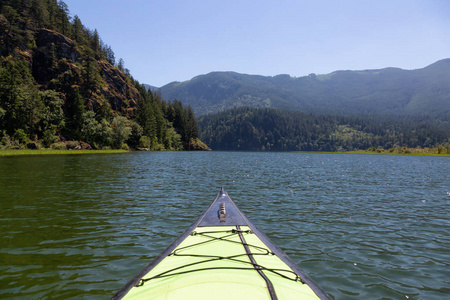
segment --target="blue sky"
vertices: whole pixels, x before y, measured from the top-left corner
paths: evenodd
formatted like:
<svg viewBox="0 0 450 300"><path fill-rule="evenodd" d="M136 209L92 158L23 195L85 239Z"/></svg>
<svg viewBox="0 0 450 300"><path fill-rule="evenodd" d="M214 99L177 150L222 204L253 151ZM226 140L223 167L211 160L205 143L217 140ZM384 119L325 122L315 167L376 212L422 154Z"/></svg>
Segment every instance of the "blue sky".
<svg viewBox="0 0 450 300"><path fill-rule="evenodd" d="M72 16L77 14L85 26L91 29L97 29L103 41L112 47L117 60L121 57L133 76L142 83L161 86L173 81L184 81L196 76L214 71L235 71L240 73L270 76L285 74L298 77L312 73L325 74L338 70L358 70L397 67L405 69L422 68L438 60L450 57L450 0L284 0L271 1L263 0L66 0Z"/></svg>

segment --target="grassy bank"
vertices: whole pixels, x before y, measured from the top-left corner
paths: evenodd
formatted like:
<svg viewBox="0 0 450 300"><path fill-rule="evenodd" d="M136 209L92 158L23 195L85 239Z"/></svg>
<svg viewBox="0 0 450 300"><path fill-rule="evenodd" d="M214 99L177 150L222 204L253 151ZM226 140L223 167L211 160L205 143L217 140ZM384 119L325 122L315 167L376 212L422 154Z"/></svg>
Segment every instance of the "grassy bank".
<svg viewBox="0 0 450 300"><path fill-rule="evenodd" d="M294 153L319 153L323 154L327 153L330 154L358 154L381 155L401 155L424 156L446 156L450 157L450 153L440 153L435 149L431 149L427 148L423 149L411 148L400 150L396 150L388 149L390 150L378 149L374 150L376 151L370 150L360 150L340 152L331 152L309 151L294 151Z"/></svg>
<svg viewBox="0 0 450 300"><path fill-rule="evenodd" d="M360 154L371 154L394 155L407 155L430 156L450 156L450 144L446 143L445 145L438 144L436 148L432 148L424 147L426 148L419 147L413 148L403 147L399 147L387 149L384 149L380 147L378 148L373 147L366 150L361 150L351 151L347 153Z"/></svg>
<svg viewBox="0 0 450 300"><path fill-rule="evenodd" d="M441 153L425 152L403 152L405 153L399 152L393 152L383 151L379 152L375 151L369 151L360 150L356 151L352 151L344 152L342 153L349 154L361 154L380 155L403 155L422 156L450 156L450 154L445 153Z"/></svg>
<svg viewBox="0 0 450 300"><path fill-rule="evenodd" d="M123 150L58 150L48 149L32 150L26 149L28 150L0 150L0 157L20 156L43 155L75 155L96 154L107 154L126 153L131 151Z"/></svg>

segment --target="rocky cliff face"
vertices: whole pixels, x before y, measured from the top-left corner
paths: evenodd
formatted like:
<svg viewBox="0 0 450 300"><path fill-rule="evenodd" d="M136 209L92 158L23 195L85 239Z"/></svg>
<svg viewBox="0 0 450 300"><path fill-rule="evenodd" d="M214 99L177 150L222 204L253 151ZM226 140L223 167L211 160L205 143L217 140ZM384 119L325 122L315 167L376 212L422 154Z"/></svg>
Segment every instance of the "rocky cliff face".
<svg viewBox="0 0 450 300"><path fill-rule="evenodd" d="M140 94L132 84L130 84L129 80L122 71L119 70L106 61L100 61L98 62L101 72L101 73L106 85L100 90L101 94L107 99L113 110L122 112L128 115L132 114L139 98Z"/></svg>
<svg viewBox="0 0 450 300"><path fill-rule="evenodd" d="M83 56L75 42L62 34L46 29L40 29L33 32L35 46L31 47L20 44L7 44L0 45L0 51L4 54L20 55L28 63L33 76L41 90L52 89L65 94L77 87L84 92L83 96L88 107L95 110L95 109L108 103L113 111L124 115L133 116L140 95L129 78L121 71L107 61L103 60L97 60ZM88 80L95 81L92 85ZM86 67L89 60L90 66Z"/></svg>
<svg viewBox="0 0 450 300"><path fill-rule="evenodd" d="M90 62L94 65L90 67L97 74L86 74L86 70L83 69L89 58L83 57L77 49L74 42L63 35L46 29L40 29L36 36L36 45L37 47L33 53L33 74L38 83L51 86L54 81L61 82L69 87L78 86L83 87L89 79L87 77L93 77L98 76L100 83L89 95L87 100L88 106L95 108L104 104L105 99L114 111L128 115L132 115L135 107L140 95L128 77L121 71L106 61L102 60L95 60Z"/></svg>
<svg viewBox="0 0 450 300"><path fill-rule="evenodd" d="M37 51L44 53L48 52L47 50L53 47L55 53L59 58L63 58L68 59L74 62L82 63L82 58L80 52L76 48L72 40L59 33L54 32L50 30L44 29L40 29L36 35L36 41Z"/></svg>
<svg viewBox="0 0 450 300"><path fill-rule="evenodd" d="M41 29L36 34L36 47L32 53L32 73L37 83L47 88L51 81L64 75L66 84L73 80L73 83L80 82L81 78L81 70L80 66L83 60L81 54L77 50L73 41L61 34L50 31L51 30ZM74 74L75 78L71 78L70 74ZM80 63L77 67L76 63Z"/></svg>

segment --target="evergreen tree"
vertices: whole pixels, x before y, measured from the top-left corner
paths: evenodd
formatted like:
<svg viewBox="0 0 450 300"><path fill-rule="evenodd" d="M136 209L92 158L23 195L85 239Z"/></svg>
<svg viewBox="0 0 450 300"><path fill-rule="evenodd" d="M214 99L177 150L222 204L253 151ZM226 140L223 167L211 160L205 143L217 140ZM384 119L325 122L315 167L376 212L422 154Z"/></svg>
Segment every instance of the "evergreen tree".
<svg viewBox="0 0 450 300"><path fill-rule="evenodd" d="M119 70L124 71L124 61L121 57L118 62L118 65L117 66Z"/></svg>
<svg viewBox="0 0 450 300"><path fill-rule="evenodd" d="M188 106L187 109L187 118L188 138L190 139L194 139L198 138L198 126L197 121L194 114L193 110L191 106Z"/></svg>
<svg viewBox="0 0 450 300"><path fill-rule="evenodd" d="M31 3L30 11L31 15L31 18L36 21L37 25L35 26L38 28L47 28L49 25L49 13L46 6L45 7L44 1L40 0L32 0Z"/></svg>
<svg viewBox="0 0 450 300"><path fill-rule="evenodd" d="M46 28L53 30L58 30L58 25L59 21L58 19L60 16L60 12L57 1L55 0L47 0L46 3L47 8L49 16L49 20L48 27Z"/></svg>
<svg viewBox="0 0 450 300"><path fill-rule="evenodd" d="M46 90L48 91L43 91L39 92L43 107L40 118L40 128L43 132L51 128L63 128L65 124L65 120L63 108L64 102L56 91L50 90Z"/></svg>
<svg viewBox="0 0 450 300"><path fill-rule="evenodd" d="M152 94L147 92L141 99L138 103L137 112L137 123L142 127L143 131L143 135L149 138L152 142L152 146L157 143L156 126L156 122L155 109L152 104Z"/></svg>
<svg viewBox="0 0 450 300"><path fill-rule="evenodd" d="M63 34L69 36L70 34L70 18L68 5L63 1L61 0L59 1L58 2L58 7L57 14L58 24L57 29Z"/></svg>
<svg viewBox="0 0 450 300"><path fill-rule="evenodd" d="M88 98L90 98L93 93L101 86L102 78L100 74L97 62L95 59L88 56L86 60L83 63L83 70L82 72L84 80L83 89L84 95Z"/></svg>
<svg viewBox="0 0 450 300"><path fill-rule="evenodd" d="M82 136L81 131L82 125L84 121L84 117L83 115L85 111L84 99L83 99L78 88L74 87L70 93L67 96L65 103L64 109L66 117L66 130L71 137L75 139L79 139Z"/></svg>
<svg viewBox="0 0 450 300"><path fill-rule="evenodd" d="M105 58L110 64L115 65L115 56L113 51L109 45L105 45L103 49Z"/></svg>
<svg viewBox="0 0 450 300"><path fill-rule="evenodd" d="M18 121L16 120L18 112L20 106L19 99L19 85L16 78L15 71L10 64L7 68L0 66L0 108L4 111L3 116L1 119L0 130L6 130L7 135L12 135L15 129L19 127Z"/></svg>
<svg viewBox="0 0 450 300"><path fill-rule="evenodd" d="M127 144L135 149L139 147L140 141L143 135L143 129L138 123L134 121L130 121L130 125L131 131L127 141Z"/></svg>
<svg viewBox="0 0 450 300"><path fill-rule="evenodd" d="M81 21L77 15L75 15L72 22L72 38L79 44L85 44L86 42L83 29L84 29L83 25Z"/></svg>
<svg viewBox="0 0 450 300"><path fill-rule="evenodd" d="M97 29L95 29L90 35L90 46L95 55L95 59L99 59L100 57L100 40L99 35Z"/></svg>
<svg viewBox="0 0 450 300"><path fill-rule="evenodd" d="M186 109L181 102L177 100L172 101L174 102L168 104L165 110L165 115L169 122L171 122L177 133L181 134L181 141L183 145L184 149L189 149L191 140L198 138L198 128L196 119L193 110L189 105Z"/></svg>

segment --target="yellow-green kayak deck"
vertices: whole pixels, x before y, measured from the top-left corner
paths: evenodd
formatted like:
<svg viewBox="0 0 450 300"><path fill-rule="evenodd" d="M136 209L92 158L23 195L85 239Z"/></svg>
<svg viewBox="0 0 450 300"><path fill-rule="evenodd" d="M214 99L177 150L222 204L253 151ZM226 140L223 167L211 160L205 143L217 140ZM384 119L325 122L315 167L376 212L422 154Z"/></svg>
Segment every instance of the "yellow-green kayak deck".
<svg viewBox="0 0 450 300"><path fill-rule="evenodd" d="M137 276L115 295L113 299L231 299L328 299L328 296L277 247L249 221L229 197L227 193L222 189L210 208L183 234Z"/></svg>

